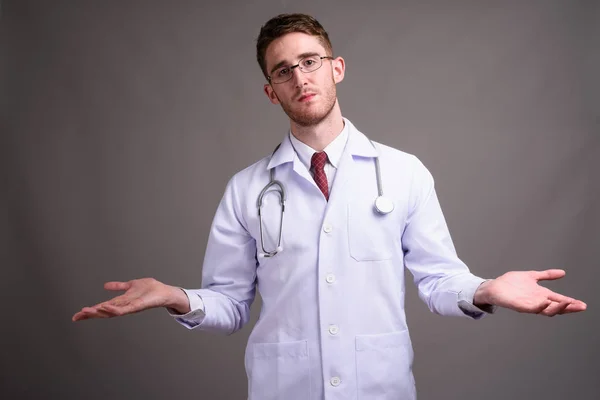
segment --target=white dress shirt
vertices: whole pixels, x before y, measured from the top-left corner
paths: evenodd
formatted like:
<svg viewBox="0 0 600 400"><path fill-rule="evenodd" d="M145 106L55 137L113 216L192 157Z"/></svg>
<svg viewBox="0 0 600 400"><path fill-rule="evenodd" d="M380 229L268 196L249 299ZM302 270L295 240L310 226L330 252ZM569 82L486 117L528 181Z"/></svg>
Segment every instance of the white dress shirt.
<svg viewBox="0 0 600 400"><path fill-rule="evenodd" d="M348 138L348 126L344 123L344 127L340 133L332 142L327 145L323 151L328 155L328 161L323 169L326 175L329 189L331 190L337 169ZM299 140L290 132L289 137L293 147L299 159L309 172L314 176L313 172L311 170L311 161L313 154L317 152L317 151Z"/></svg>

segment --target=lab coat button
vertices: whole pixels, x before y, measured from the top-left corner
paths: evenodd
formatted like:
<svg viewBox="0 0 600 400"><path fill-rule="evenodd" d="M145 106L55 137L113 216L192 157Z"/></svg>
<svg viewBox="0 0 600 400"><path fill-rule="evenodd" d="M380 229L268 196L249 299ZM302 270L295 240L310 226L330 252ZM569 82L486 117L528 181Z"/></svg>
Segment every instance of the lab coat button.
<svg viewBox="0 0 600 400"><path fill-rule="evenodd" d="M341 379L338 377L332 377L330 380L330 384L335 387L339 386L341 382Z"/></svg>
<svg viewBox="0 0 600 400"><path fill-rule="evenodd" d="M331 273L326 276L326 282L331 284L332 283L335 281L335 275L332 273Z"/></svg>
<svg viewBox="0 0 600 400"><path fill-rule="evenodd" d="M337 335L339 332L339 327L336 325L330 325L329 328L329 333L332 335Z"/></svg>
<svg viewBox="0 0 600 400"><path fill-rule="evenodd" d="M323 228L324 232L326 233L330 233L332 230L332 226L329 224L325 224Z"/></svg>

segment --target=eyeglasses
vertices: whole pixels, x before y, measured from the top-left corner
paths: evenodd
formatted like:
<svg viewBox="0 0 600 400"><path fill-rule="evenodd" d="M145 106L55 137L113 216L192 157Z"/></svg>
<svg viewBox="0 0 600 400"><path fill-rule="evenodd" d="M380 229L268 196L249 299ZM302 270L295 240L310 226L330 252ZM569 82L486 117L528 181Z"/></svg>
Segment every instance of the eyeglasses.
<svg viewBox="0 0 600 400"><path fill-rule="evenodd" d="M293 75L293 69L298 67L303 73L307 73L314 72L322 66L322 59L334 59L330 56L326 56L312 55L303 58L299 60L297 64L292 66L283 66L275 70L272 75L267 77L267 79L270 83L277 84L285 83L291 79Z"/></svg>

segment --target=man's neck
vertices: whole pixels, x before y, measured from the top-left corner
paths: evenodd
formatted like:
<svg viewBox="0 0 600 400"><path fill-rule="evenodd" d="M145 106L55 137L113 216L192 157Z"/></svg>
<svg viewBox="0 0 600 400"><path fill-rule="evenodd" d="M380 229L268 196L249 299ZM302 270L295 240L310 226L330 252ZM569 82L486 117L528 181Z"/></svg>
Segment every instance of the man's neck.
<svg viewBox="0 0 600 400"><path fill-rule="evenodd" d="M344 127L344 122L337 100L334 108L328 116L316 125L306 126L300 126L292 122L291 123L291 132L296 138L316 151L321 151L327 147L342 131Z"/></svg>

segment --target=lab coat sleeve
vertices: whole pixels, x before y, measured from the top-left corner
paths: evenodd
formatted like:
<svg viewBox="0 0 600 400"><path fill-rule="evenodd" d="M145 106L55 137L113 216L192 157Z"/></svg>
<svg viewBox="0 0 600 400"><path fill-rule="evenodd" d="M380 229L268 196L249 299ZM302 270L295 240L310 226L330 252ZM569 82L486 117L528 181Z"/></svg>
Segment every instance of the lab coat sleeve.
<svg viewBox="0 0 600 400"><path fill-rule="evenodd" d="M192 329L201 323L204 318L205 314L204 308L204 304L200 296L193 292L182 288L180 288L186 295L188 299L190 307L190 311L185 314L180 314L176 312L176 310L170 308L166 308L167 312L180 323L187 328Z"/></svg>
<svg viewBox="0 0 600 400"><path fill-rule="evenodd" d="M425 166L415 156L412 179L409 206L405 228L402 237L402 242L405 266L411 271L420 297L427 305L432 312L442 315L455 316L464 316L476 319L483 317L485 313L494 311L493 307L482 309L473 305L473 297L476 289L486 280L473 275L457 255L434 188L434 181L432 176Z"/></svg>
<svg viewBox="0 0 600 400"><path fill-rule="evenodd" d="M202 284L200 289L183 289L190 300L191 311L187 314L175 316L176 321L188 328L227 334L231 334L242 328L249 321L250 307L255 298L256 286L256 243L247 230L241 211L239 199L239 191L235 175L228 184L212 223L205 255L202 274Z"/></svg>

